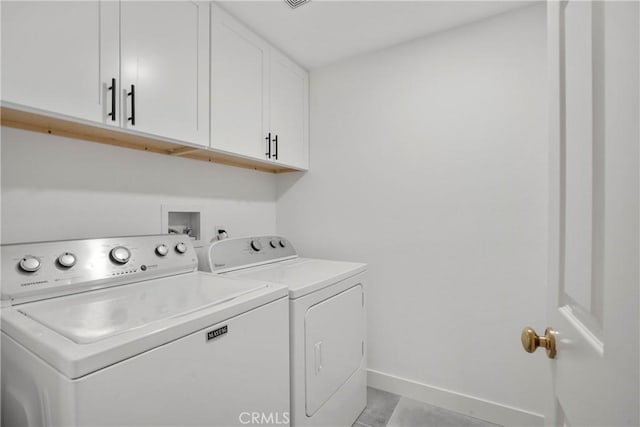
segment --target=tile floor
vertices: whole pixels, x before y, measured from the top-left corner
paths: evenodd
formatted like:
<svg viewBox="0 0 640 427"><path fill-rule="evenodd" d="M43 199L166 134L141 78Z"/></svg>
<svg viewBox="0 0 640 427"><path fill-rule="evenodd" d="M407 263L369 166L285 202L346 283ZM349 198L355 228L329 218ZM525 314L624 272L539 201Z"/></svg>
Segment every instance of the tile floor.
<svg viewBox="0 0 640 427"><path fill-rule="evenodd" d="M447 410L411 399L369 387L367 391L367 406L356 422L352 427L498 427L492 423Z"/></svg>

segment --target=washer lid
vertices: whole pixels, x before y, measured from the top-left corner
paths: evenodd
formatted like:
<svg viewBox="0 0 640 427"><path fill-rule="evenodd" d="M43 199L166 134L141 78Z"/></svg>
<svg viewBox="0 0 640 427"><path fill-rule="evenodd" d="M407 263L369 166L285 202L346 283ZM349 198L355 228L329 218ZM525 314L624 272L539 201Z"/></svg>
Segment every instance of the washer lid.
<svg viewBox="0 0 640 427"><path fill-rule="evenodd" d="M271 282L286 285L289 289L289 297L292 299L300 297L324 288L366 270L366 264L305 258L299 258L252 268L225 273L224 277L229 277Z"/></svg>
<svg viewBox="0 0 640 427"><path fill-rule="evenodd" d="M228 279L208 273L195 272L171 277L146 281L9 307L2 310L2 331L37 355L69 378L77 378L182 337L224 321L287 295L285 287L280 285Z"/></svg>
<svg viewBox="0 0 640 427"><path fill-rule="evenodd" d="M64 298L57 298L43 301L16 308L19 312L66 337L76 343L83 344L92 343L120 333L132 330L167 319L179 317L200 310L230 301L238 297L268 287L263 283L242 282L236 283L214 283L210 281L197 280L197 276L186 275L180 284L170 280L158 280L151 286L122 286L109 290L78 294Z"/></svg>

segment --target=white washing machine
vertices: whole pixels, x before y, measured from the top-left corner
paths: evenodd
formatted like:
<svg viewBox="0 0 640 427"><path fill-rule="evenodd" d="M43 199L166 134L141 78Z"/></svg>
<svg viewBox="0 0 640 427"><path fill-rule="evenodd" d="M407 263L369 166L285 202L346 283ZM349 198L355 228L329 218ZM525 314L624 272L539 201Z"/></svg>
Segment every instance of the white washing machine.
<svg viewBox="0 0 640 427"><path fill-rule="evenodd" d="M365 282L366 264L303 258L299 257L289 240L278 236L262 236L260 237L227 239L213 243L210 247L198 253L200 268L229 278L264 281L288 286L289 291L291 366L291 422L293 426L351 426L366 406Z"/></svg>
<svg viewBox="0 0 640 427"><path fill-rule="evenodd" d="M286 287L272 283L231 280L197 270L197 256L187 236L159 235L7 245L2 246L2 335L2 426L129 426L244 425L253 418L286 424L289 416L289 393L288 300Z"/></svg>

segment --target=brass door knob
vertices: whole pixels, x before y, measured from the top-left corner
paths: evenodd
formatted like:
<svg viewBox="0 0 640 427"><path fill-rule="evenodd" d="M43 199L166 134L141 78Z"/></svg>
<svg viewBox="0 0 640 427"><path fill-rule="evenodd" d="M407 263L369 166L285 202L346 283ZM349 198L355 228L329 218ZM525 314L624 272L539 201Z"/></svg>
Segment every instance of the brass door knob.
<svg viewBox="0 0 640 427"><path fill-rule="evenodd" d="M525 327L522 332L521 337L522 344L525 351L532 353L539 347L545 347L548 357L552 359L556 356L556 337L557 332L550 327L546 328L544 336L539 336L532 327Z"/></svg>

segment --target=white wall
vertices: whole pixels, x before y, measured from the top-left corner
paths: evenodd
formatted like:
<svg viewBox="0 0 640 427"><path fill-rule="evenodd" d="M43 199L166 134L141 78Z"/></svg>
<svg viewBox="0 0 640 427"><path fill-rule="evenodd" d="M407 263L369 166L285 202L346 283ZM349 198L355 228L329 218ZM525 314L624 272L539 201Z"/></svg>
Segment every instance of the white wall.
<svg viewBox="0 0 640 427"><path fill-rule="evenodd" d="M211 239L214 225L225 225L233 236L275 232L275 212L276 184L275 175L204 162L179 158L2 127L1 133L2 243L6 243L126 235L161 233L161 204L202 207L206 225L205 238Z"/></svg>
<svg viewBox="0 0 640 427"><path fill-rule="evenodd" d="M520 346L520 332L526 324L544 330L547 250L547 86L545 16L544 5L537 5L313 71L311 77L311 171L306 173L278 177L277 232L290 237L302 255L369 262L368 327L370 379L377 385L500 422L541 422L524 412L542 413L548 382L548 363L543 354L527 355Z"/></svg>

